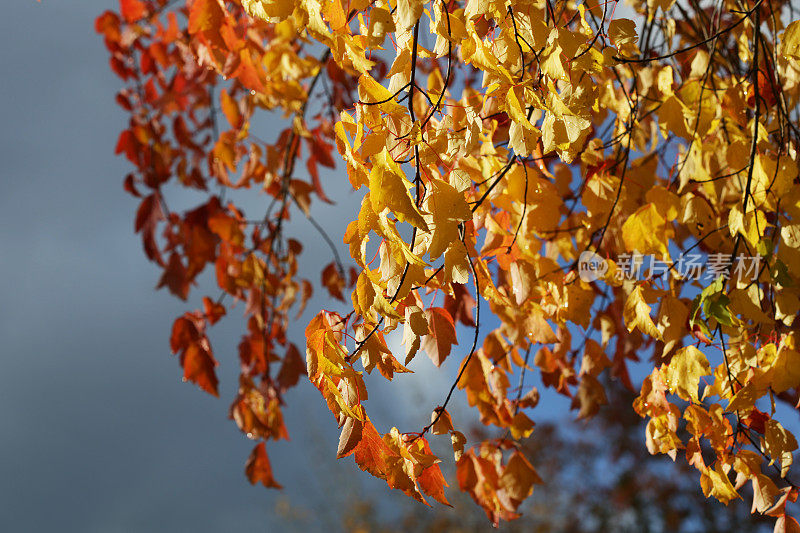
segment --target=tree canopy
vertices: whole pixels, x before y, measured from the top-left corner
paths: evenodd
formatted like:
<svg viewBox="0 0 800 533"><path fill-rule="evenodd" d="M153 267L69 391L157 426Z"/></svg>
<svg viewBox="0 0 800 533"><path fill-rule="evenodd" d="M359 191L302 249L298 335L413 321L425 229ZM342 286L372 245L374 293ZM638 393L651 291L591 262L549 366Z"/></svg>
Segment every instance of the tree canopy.
<svg viewBox="0 0 800 533"><path fill-rule="evenodd" d="M105 11L95 23L111 56L110 66L124 84L116 100L130 116L115 149L134 165L123 186L139 203L134 222L146 255L162 271L158 284L185 301L193 289L203 291L202 306L175 319L169 341L187 379L214 396L220 393L209 329L240 301L246 318L238 351L241 371L229 415L247 437L258 441L245 467L250 482L277 488L264 442L289 438L282 411L291 388L308 379L318 390L341 430L337 453L413 499L449 504L440 462L455 464L455 486L482 507L492 524L517 518L519 507L541 482L535 453L523 444L533 431L539 394L532 381L569 398L580 419L632 410L647 422L641 446L696 468L702 493L725 504L747 496L754 512L774 517L776 531L800 531L786 507L799 495L791 470L797 442L790 430L800 401L800 192L798 170L800 78L800 22L791 0L630 0L627 7L590 0L120 0L119 12ZM403 388L414 359L426 356L453 381L418 428L377 427L368 416L366 375L377 374ZM317 285L297 274L304 244L286 233L290 217L307 217L331 252ZM361 194L361 209L341 212L350 222L344 235L333 235L314 217L314 204L332 202L325 191L347 184ZM337 308L315 310L302 339L289 338L289 324L303 313L316 285L338 302ZM465 399L487 429L474 439L446 408ZM186 211L169 206L176 189L192 190L197 203ZM263 211L244 214L241 190L265 199ZM428 440L450 438L454 455L434 455ZM613 381L634 392L635 399L607 392ZM217 287L203 285L198 276L212 270ZM350 251L347 261L336 250L341 238Z"/></svg>

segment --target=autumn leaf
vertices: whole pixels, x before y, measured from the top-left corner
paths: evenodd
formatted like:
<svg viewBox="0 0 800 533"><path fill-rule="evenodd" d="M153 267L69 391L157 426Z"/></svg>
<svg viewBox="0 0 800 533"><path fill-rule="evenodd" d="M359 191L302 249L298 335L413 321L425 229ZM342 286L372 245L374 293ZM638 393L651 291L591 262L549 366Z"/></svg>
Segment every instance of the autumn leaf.
<svg viewBox="0 0 800 533"><path fill-rule="evenodd" d="M778 351L776 359L773 365L774 373L774 377L772 383L772 387L775 392L780 393L790 389L800 387L800 353L793 349L785 348Z"/></svg>
<svg viewBox="0 0 800 533"><path fill-rule="evenodd" d="M432 260L438 259L451 243L460 239L458 227L460 223L472 219L472 214L462 194L449 184L443 181L435 180L432 184L432 192L431 199L426 206L431 213L432 221L428 226L432 229L433 234L428 251Z"/></svg>
<svg viewBox="0 0 800 533"><path fill-rule="evenodd" d="M306 365L297 348L293 343L288 345L277 379L278 383L280 384L281 388L285 390L295 386L298 382L301 376L306 374Z"/></svg>
<svg viewBox="0 0 800 533"><path fill-rule="evenodd" d="M372 202L373 209L378 213L386 208L395 213L399 220L408 222L423 230L428 231L428 226L419 210L414 204L413 200L408 191L409 184L387 152L385 148L381 153L375 156L375 165L370 173L369 183L371 193L370 198Z"/></svg>
<svg viewBox="0 0 800 533"><path fill-rule="evenodd" d="M147 13L146 4L140 0L120 0L120 7L122 16L129 22L135 22L142 18Z"/></svg>
<svg viewBox="0 0 800 533"><path fill-rule="evenodd" d="M283 20L292 14L294 7L291 2L282 2L279 0L243 0L242 5L250 16L267 21L278 21Z"/></svg>
<svg viewBox="0 0 800 533"><path fill-rule="evenodd" d="M452 345L457 344L455 326L452 317L442 308L432 308L425 311L425 316L427 320L429 333L423 336L421 342L421 347L427 354L436 366L440 366L451 352Z"/></svg>
<svg viewBox="0 0 800 533"><path fill-rule="evenodd" d="M769 464L779 460L781 467L781 476L784 478L793 462L793 451L797 449L798 445L794 435L783 427L778 421L771 419L766 422L766 429L764 439L766 453L768 453L772 459Z"/></svg>
<svg viewBox="0 0 800 533"><path fill-rule="evenodd" d="M223 10L220 6L218 0L194 0L191 7L188 25L188 29L189 33L197 33L212 30L218 30L224 16Z"/></svg>
<svg viewBox="0 0 800 533"><path fill-rule="evenodd" d="M509 460L500 478L500 485L512 500L520 503L526 499L532 492L535 484L542 484L543 482L534 468L521 452L515 451Z"/></svg>
<svg viewBox="0 0 800 533"><path fill-rule="evenodd" d="M245 470L247 476L251 484L263 483L264 487L281 489L283 487L274 480L270 463L266 451L264 442L257 444L253 450L247 462Z"/></svg>
<svg viewBox="0 0 800 533"><path fill-rule="evenodd" d="M389 462L392 457L396 457L396 455L385 443L381 437L377 432L368 417L363 423L361 434L361 438L352 450L356 464L362 469L379 478L384 478L389 467Z"/></svg>
<svg viewBox="0 0 800 533"><path fill-rule="evenodd" d="M628 331L630 332L637 328L644 333L658 339L661 339L661 334L650 315L651 308L646 302L644 298L642 286L636 286L629 295L625 303L624 314L625 321Z"/></svg>
<svg viewBox="0 0 800 533"><path fill-rule="evenodd" d="M640 208L626 220L622 227L622 236L628 251L636 251L646 254L651 254L661 256L667 255L667 241L665 221L656 208L654 204L648 203Z"/></svg>
<svg viewBox="0 0 800 533"><path fill-rule="evenodd" d="M687 346L675 352L667 366L663 371L665 384L684 400L698 402L698 388L701 377L711 374L710 367L706 356L694 346Z"/></svg>
<svg viewBox="0 0 800 533"><path fill-rule="evenodd" d="M712 496L716 498L721 502L727 505L732 500L740 497L736 491L721 463L717 462L715 469L709 469L704 473L701 474L701 484L704 493L707 497Z"/></svg>
<svg viewBox="0 0 800 533"><path fill-rule="evenodd" d="M363 422L355 418L347 417L342 427L340 435L339 444L337 452L337 458L345 457L354 451L361 441L364 424Z"/></svg>
<svg viewBox="0 0 800 533"><path fill-rule="evenodd" d="M330 296L344 302L344 296L342 291L346 284L338 269L338 265L334 262L330 262L322 271L322 285L326 287Z"/></svg>

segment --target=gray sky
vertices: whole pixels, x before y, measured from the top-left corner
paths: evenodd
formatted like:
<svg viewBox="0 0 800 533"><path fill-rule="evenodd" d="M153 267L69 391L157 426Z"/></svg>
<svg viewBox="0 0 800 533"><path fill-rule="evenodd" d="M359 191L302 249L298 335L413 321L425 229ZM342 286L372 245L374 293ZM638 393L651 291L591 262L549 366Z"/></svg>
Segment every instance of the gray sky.
<svg viewBox="0 0 800 533"><path fill-rule="evenodd" d="M119 84L108 67L107 53L93 29L93 17L117 2L71 2L21 0L5 3L0 23L0 62L5 73L0 86L0 281L0 362L0 531L263 531L276 520L275 506L282 494L249 485L242 471L252 445L227 418L227 408L235 392L236 345L244 324L238 312L215 333L222 374L222 400L213 399L192 385L181 383L178 362L168 351L169 324L187 307L164 291L153 291L159 273L144 257L139 238L132 233L136 201L123 192L121 182L130 165L113 154L116 138L127 119L112 101ZM325 463L322 470L349 485L362 484L360 472L350 464L335 465L335 424L319 408L318 393L308 386L290 397L308 422L309 429L290 424L293 444L280 443L270 448L274 469L295 504L304 506L330 489L309 476L314 470L290 464L304 461Z"/></svg>

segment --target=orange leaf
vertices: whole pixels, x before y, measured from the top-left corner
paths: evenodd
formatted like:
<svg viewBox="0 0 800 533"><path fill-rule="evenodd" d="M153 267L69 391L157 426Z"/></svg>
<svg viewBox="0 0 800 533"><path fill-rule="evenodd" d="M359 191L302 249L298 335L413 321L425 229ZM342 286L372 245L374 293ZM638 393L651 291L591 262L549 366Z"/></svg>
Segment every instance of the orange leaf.
<svg viewBox="0 0 800 533"><path fill-rule="evenodd" d="M512 520L520 517L510 506L508 499L498 494L500 487L499 465L484 457L477 456L473 450L469 450L462 455L457 464L457 477L460 489L468 493L476 503L482 507L496 528L501 520Z"/></svg>
<svg viewBox="0 0 800 533"><path fill-rule="evenodd" d="M421 347L428 355L437 367L441 365L450 353L453 344L457 344L456 333L453 320L449 313L443 308L435 307L425 311L426 317L428 321L430 333L422 338Z"/></svg>
<svg viewBox="0 0 800 533"><path fill-rule="evenodd" d="M236 128L240 128L243 120L236 101L231 97L227 91L223 89L220 93L221 109L232 127Z"/></svg>
<svg viewBox="0 0 800 533"><path fill-rule="evenodd" d="M355 462L361 469L368 472L374 476L385 479L387 471L389 467L388 462L389 459L397 456L386 444L376 430L374 426L367 417L363 424L362 435L360 442L353 450Z"/></svg>
<svg viewBox="0 0 800 533"><path fill-rule="evenodd" d="M276 482L273 476L270 463L266 451L264 442L257 445L253 450L246 464L245 472L251 484L262 483L265 487L281 489L283 487Z"/></svg>
<svg viewBox="0 0 800 533"><path fill-rule="evenodd" d="M141 0L120 0L120 12L127 22L136 22L145 16L146 10L146 5Z"/></svg>
<svg viewBox="0 0 800 533"><path fill-rule="evenodd" d="M192 3L189 14L188 28L189 34L193 34L206 31L218 31L224 18L224 13L217 0L196 0Z"/></svg>
<svg viewBox="0 0 800 533"><path fill-rule="evenodd" d="M237 220L222 213L217 213L209 218L208 223L209 229L216 234L223 240L231 243L236 246L242 246L244 243L244 235Z"/></svg>
<svg viewBox="0 0 800 533"><path fill-rule="evenodd" d="M451 506L445 496L445 487L449 486L446 481L437 462L423 470L416 480L422 492L430 496L440 503L446 505ZM423 443L423 452L427 454L432 454L428 443L424 438L419 438Z"/></svg>

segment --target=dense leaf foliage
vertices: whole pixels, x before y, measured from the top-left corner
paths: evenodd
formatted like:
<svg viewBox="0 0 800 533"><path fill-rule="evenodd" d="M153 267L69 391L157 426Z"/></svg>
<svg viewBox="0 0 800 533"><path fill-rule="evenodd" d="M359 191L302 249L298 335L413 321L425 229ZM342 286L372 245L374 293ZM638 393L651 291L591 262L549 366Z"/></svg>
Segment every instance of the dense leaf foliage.
<svg viewBox="0 0 800 533"><path fill-rule="evenodd" d="M800 192L798 170L800 75L800 25L791 2L780 0L631 0L634 20L622 18L615 2L543 0L187 0L121 0L119 13L107 12L96 19L116 73L125 83L116 100L131 115L116 147L135 167L124 188L140 200L135 223L147 256L163 270L158 284L185 300L205 268L213 269L221 294L175 320L170 341L187 379L217 396L216 362L207 332L235 302L243 302L247 321L239 352L241 373L230 416L247 436L259 441L245 468L251 482L277 488L263 441L289 438L282 413L287 391L306 377L318 389L341 429L338 457L353 456L357 466L417 500L447 503L446 482L428 438L451 437L458 487L482 507L493 524L518 517L518 508L542 480L522 442L532 434L539 393L530 384L533 373L549 388L569 398L580 419L591 417L609 402L609 379L638 392L631 408L647 421L642 446L695 467L703 493L727 504L751 486L753 511L775 517L777 531L800 531L785 509L799 494L790 474L797 441L777 414L776 401L797 410L800 382ZM450 358L461 359L453 381L427 425L410 432L375 427L364 406L368 398L364 372L391 380L423 352L439 368ZM314 284L297 276L303 244L285 234L287 219L306 215L333 250L320 284L349 311L320 310L306 327L305 352L287 334L289 323L311 298ZM344 174L364 198L343 236L353 262L340 260L333 239L312 216L312 201L331 202L324 189ZM445 408L463 392L489 431L478 441L468 439ZM233 189L249 189L271 200L265 211L250 218L228 197ZM198 191L203 201L186 211L170 210L167 192L177 186ZM260 139L253 123L266 114L280 130L274 139ZM636 361L652 362L643 381L630 371ZM402 337L402 353L389 349L388 334ZM631 409L624 401L604 409Z"/></svg>

